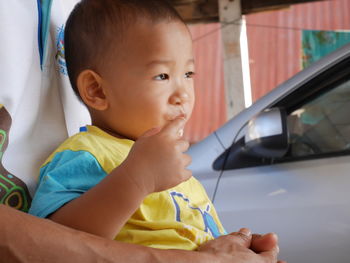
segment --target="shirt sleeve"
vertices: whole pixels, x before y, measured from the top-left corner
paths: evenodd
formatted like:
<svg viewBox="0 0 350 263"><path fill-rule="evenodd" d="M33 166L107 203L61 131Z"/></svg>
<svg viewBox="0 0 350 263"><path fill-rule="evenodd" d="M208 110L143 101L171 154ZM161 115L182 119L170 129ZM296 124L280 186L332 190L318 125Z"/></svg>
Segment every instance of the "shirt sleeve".
<svg viewBox="0 0 350 263"><path fill-rule="evenodd" d="M65 204L78 197L100 182L107 174L100 165L96 158L90 153L86 151L80 151L65 150L65 151L56 153L50 162L48 163L40 169L39 185L33 199L29 213L36 216L44 218L53 213Z"/></svg>

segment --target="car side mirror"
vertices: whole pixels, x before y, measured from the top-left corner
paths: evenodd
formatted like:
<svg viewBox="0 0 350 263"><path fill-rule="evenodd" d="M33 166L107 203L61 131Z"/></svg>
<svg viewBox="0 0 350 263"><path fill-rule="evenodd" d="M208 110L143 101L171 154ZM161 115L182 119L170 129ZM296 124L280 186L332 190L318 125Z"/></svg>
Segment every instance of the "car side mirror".
<svg viewBox="0 0 350 263"><path fill-rule="evenodd" d="M220 170L235 169L262 165L270 163L269 160L282 157L287 153L289 144L289 134L287 126L287 116L285 110L280 108L272 108L263 111L248 121L246 131L243 137L236 142L233 142L230 148L229 148L217 158L213 164L214 170Z"/></svg>
<svg viewBox="0 0 350 263"><path fill-rule="evenodd" d="M285 110L278 108L272 108L264 111L260 113L254 117L249 121L247 126L247 130L244 137L245 145L245 149L249 154L254 155L258 157L271 158L280 158L284 156L288 150L288 145L289 135L287 127L287 118Z"/></svg>

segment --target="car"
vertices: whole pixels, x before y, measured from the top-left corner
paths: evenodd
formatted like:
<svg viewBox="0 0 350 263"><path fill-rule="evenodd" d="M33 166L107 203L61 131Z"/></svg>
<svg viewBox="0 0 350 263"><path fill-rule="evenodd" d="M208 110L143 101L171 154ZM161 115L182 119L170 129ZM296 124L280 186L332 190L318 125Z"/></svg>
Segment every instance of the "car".
<svg viewBox="0 0 350 263"><path fill-rule="evenodd" d="M237 231L240 227L248 227L254 232L260 233L275 232L279 235L280 258L291 263L350 263L349 251L350 247L350 43L310 66L282 84L231 119L223 126L203 140L191 146L188 152L193 160L190 168L197 179L203 184L212 200L227 232Z"/></svg>

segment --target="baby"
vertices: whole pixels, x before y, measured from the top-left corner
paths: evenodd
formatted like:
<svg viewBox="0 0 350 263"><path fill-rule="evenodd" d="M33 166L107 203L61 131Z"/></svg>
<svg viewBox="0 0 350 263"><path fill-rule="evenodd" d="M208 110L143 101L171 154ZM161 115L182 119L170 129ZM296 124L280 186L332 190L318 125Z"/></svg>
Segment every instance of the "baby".
<svg viewBox="0 0 350 263"><path fill-rule="evenodd" d="M194 64L191 35L187 27L179 15L165 0L82 0L73 10L67 22L65 32L65 53L68 72L72 86L77 95L87 107L91 115L92 125L84 127L79 133L66 140L47 160L41 168L38 188L29 213L42 217L47 217L64 225L108 238L157 248L194 250L203 243L226 233L204 189L187 168L191 159L185 153L190 144L182 138L184 125L191 115L195 99L193 86Z"/></svg>

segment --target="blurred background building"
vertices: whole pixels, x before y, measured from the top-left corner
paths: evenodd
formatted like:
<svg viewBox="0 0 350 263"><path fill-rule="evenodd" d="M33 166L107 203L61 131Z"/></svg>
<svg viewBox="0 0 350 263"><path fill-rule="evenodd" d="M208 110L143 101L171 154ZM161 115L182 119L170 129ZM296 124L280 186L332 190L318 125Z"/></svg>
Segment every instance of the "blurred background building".
<svg viewBox="0 0 350 263"><path fill-rule="evenodd" d="M243 20L230 21L230 26L240 27L245 41L241 42L242 61L247 60L248 69L243 67L245 84L250 89L245 96L250 96L251 102L255 101L298 72L305 66L338 47L350 41L350 0L332 0L328 1L319 1L292 5L286 8L280 8L254 13L260 8L251 9L249 14L242 16ZM224 68L224 50L222 30L227 24L213 22L191 24L190 29L193 37L196 66L195 88L197 99L193 115L186 128L185 135L192 143L199 141L214 131L222 125L231 117L227 109ZM247 54L243 54L242 49L246 44ZM246 7L242 9L242 13L246 12ZM244 105L249 106L249 99Z"/></svg>

